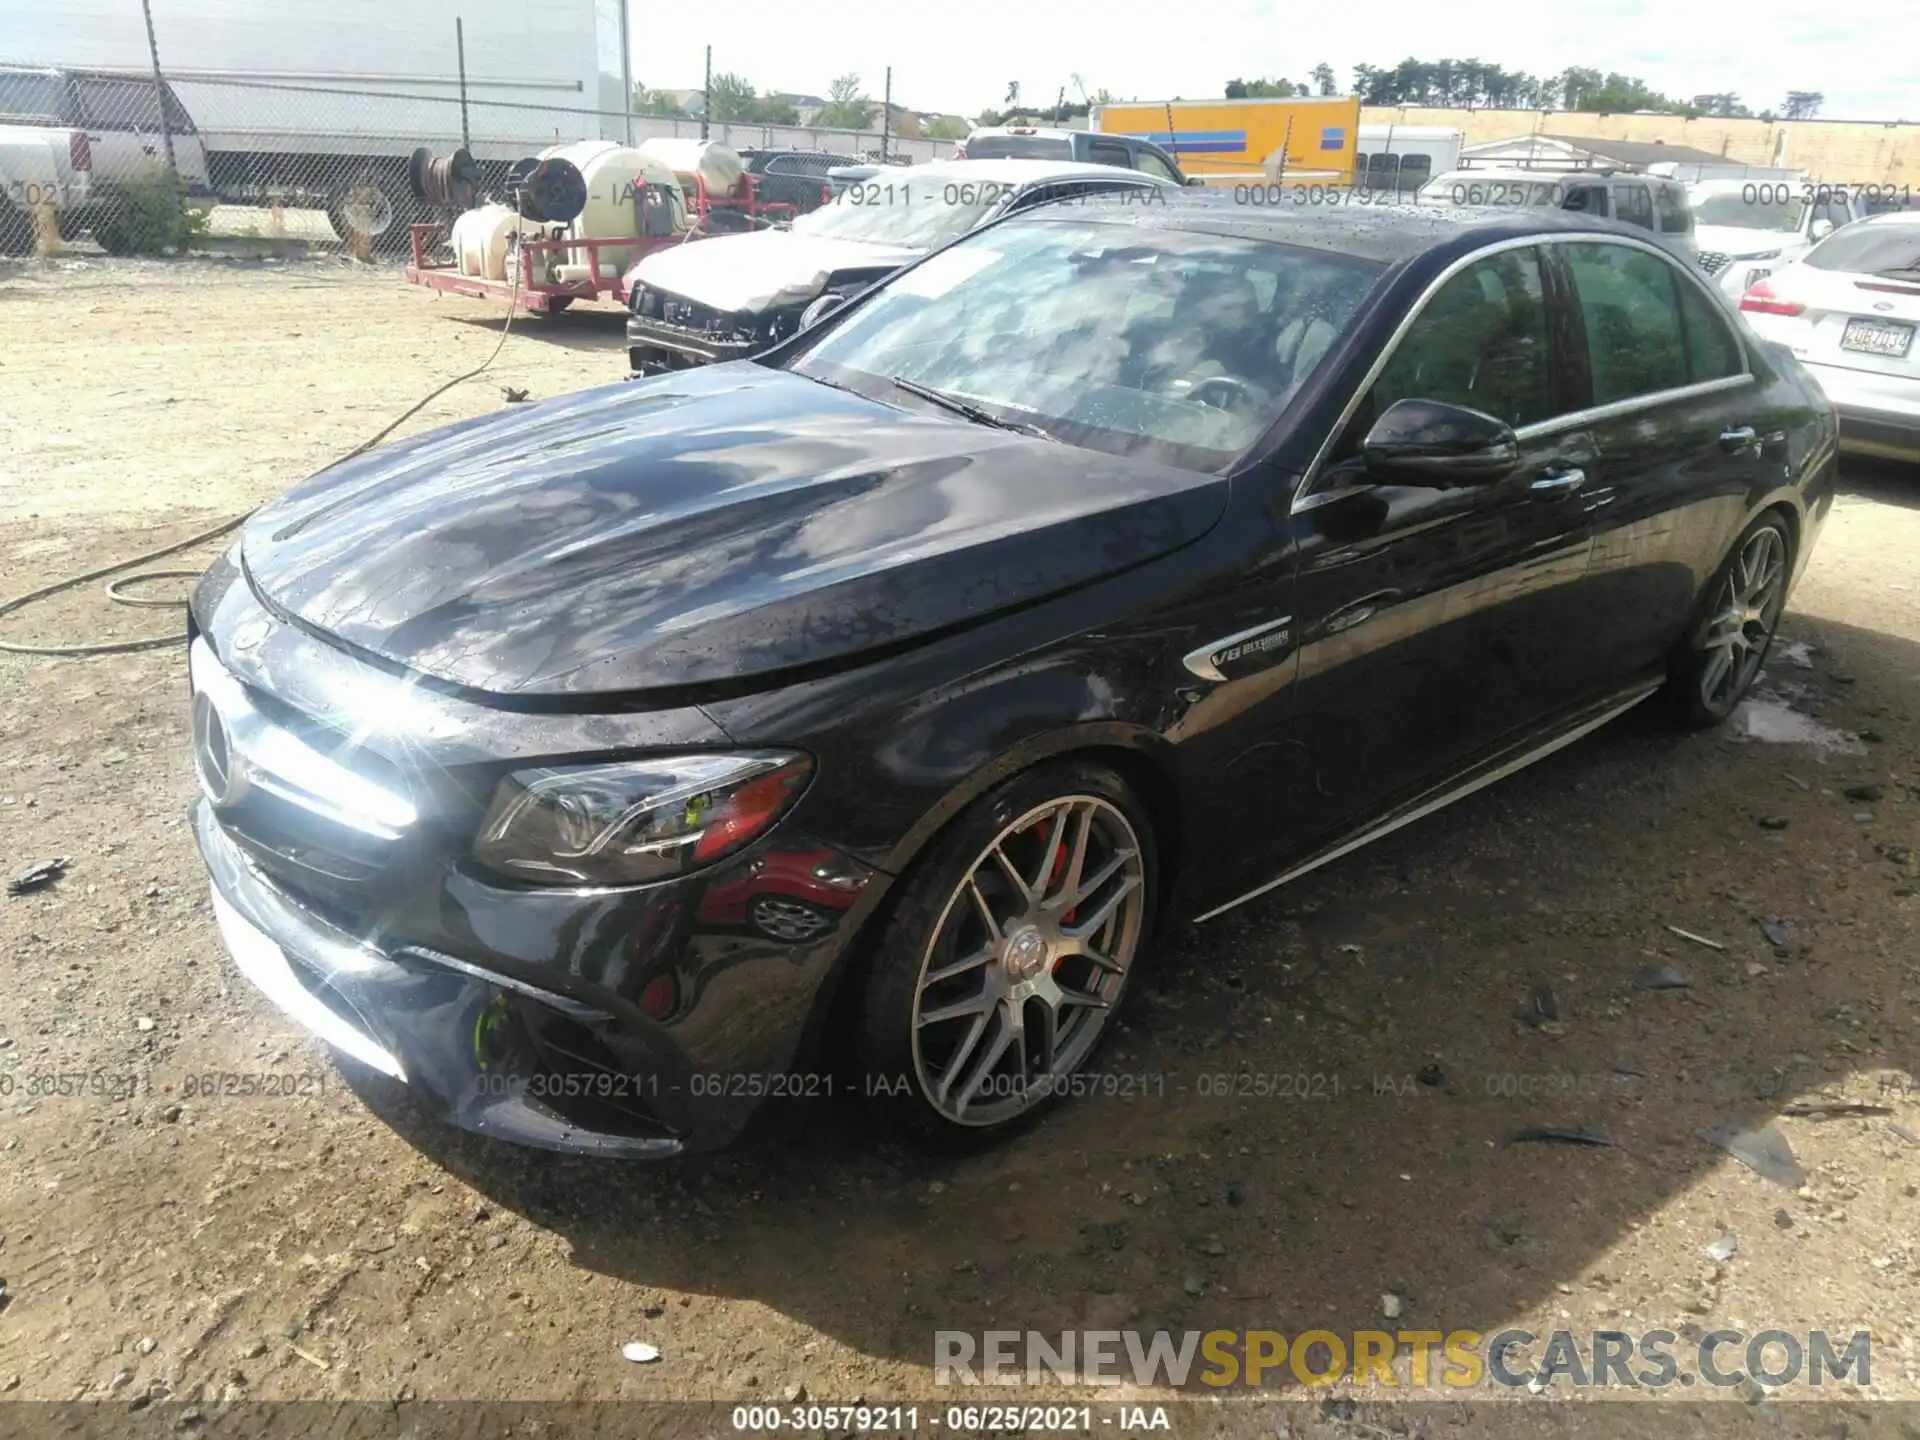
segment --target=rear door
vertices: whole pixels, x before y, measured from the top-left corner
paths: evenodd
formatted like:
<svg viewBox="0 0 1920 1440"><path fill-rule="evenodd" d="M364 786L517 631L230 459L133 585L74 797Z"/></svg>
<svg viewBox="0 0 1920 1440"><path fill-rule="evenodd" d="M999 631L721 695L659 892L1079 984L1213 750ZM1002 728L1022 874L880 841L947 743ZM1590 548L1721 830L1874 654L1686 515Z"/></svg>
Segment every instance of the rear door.
<svg viewBox="0 0 1920 1440"><path fill-rule="evenodd" d="M1569 405L1564 375L1564 315L1539 246L1500 249L1470 264L1442 285L1410 325L1348 423L1312 489L1294 503L1299 563L1295 612L1300 627L1299 722L1311 763L1312 794L1297 797L1343 831L1567 705L1590 661L1575 640L1573 605L1587 566L1588 541L1578 491L1591 442L1577 426L1552 427ZM1428 488L1378 481L1359 456L1360 443L1378 415L1404 397L1460 404L1504 419L1519 432L1521 454L1510 473L1468 487Z"/></svg>
<svg viewBox="0 0 1920 1440"><path fill-rule="evenodd" d="M1683 263L1651 245L1596 237L1558 243L1550 248L1574 304L1579 345L1574 358L1586 384L1586 420L1595 447L1579 502L1594 527L1592 570L1578 643L1592 648L1596 686L1657 672L1688 623L1699 593L1744 523L1751 495L1784 476L1787 418L1753 374L1743 344L1725 307Z"/></svg>

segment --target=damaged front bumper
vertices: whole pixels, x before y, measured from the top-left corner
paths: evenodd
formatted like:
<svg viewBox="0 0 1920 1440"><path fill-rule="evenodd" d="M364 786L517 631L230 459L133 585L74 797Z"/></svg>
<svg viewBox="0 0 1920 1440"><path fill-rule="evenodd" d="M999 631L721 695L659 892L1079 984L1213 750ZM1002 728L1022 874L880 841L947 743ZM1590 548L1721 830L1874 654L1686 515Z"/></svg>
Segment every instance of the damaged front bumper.
<svg viewBox="0 0 1920 1440"><path fill-rule="evenodd" d="M283 1012L348 1057L412 1087L430 1108L458 1127L495 1138L551 1150L624 1158L663 1158L681 1152L700 1125L684 1101L694 1100L687 1061L669 1041L643 1046L652 1062L644 1068L569 1076L553 1074L534 1037L525 1032L528 1005L589 1032L612 1021L610 1014L424 949L401 946L388 954L336 928L283 894L254 871L202 799L191 810L195 836L210 874L215 919L236 967ZM586 1122L565 1103L582 1098L625 1113L621 1121ZM637 1037L625 1037L622 1046L632 1057Z"/></svg>

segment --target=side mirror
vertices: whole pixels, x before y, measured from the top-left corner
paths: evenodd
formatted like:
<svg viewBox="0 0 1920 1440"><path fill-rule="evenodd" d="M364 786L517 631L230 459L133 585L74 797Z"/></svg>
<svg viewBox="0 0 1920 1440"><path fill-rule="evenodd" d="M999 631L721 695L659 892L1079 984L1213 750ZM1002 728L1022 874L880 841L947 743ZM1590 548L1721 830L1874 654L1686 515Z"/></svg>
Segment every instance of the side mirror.
<svg viewBox="0 0 1920 1440"><path fill-rule="evenodd" d="M829 292L819 296L804 309L800 318L799 329L805 330L846 304L850 296L836 292Z"/></svg>
<svg viewBox="0 0 1920 1440"><path fill-rule="evenodd" d="M1834 232L1835 226L1829 218L1821 217L1814 220L1811 225L1809 233L1812 240L1816 242L1823 240Z"/></svg>
<svg viewBox="0 0 1920 1440"><path fill-rule="evenodd" d="M1185 180L1186 187L1191 188L1204 188L1206 182L1201 176L1188 176Z"/></svg>
<svg viewBox="0 0 1920 1440"><path fill-rule="evenodd" d="M1362 455L1369 471L1402 484L1437 488L1478 483L1509 473L1519 462L1519 445L1513 430L1505 422L1475 409L1434 401L1410 398L1395 402L1376 421L1363 440Z"/></svg>

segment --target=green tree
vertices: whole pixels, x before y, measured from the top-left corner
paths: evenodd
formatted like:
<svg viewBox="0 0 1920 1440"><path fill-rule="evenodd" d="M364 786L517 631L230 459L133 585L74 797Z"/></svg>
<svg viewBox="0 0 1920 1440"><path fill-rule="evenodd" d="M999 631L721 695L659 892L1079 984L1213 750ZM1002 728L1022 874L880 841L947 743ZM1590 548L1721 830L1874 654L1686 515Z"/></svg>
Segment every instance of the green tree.
<svg viewBox="0 0 1920 1440"><path fill-rule="evenodd" d="M951 116L939 116L922 124L921 136L925 139L955 141L964 139L970 128L965 120Z"/></svg>
<svg viewBox="0 0 1920 1440"><path fill-rule="evenodd" d="M676 99L666 91L649 89L642 84L636 83L633 94L633 111L638 115L663 118L685 118L685 112Z"/></svg>
<svg viewBox="0 0 1920 1440"><path fill-rule="evenodd" d="M1224 96L1229 99L1288 97L1296 93L1292 82L1283 79L1260 79L1247 81L1236 78L1227 82Z"/></svg>
<svg viewBox="0 0 1920 1440"><path fill-rule="evenodd" d="M873 126L879 107L862 94L859 75L850 73L835 78L829 85L829 103L821 108L814 117L814 124L821 127L850 130L864 130Z"/></svg>
<svg viewBox="0 0 1920 1440"><path fill-rule="evenodd" d="M769 95L756 98L753 104L751 118L761 124L794 126L800 124L800 116L791 98L784 95Z"/></svg>
<svg viewBox="0 0 1920 1440"><path fill-rule="evenodd" d="M722 72L712 77L706 100L706 115L713 121L753 121L757 98L756 88L740 76L731 72Z"/></svg>
<svg viewBox="0 0 1920 1440"><path fill-rule="evenodd" d="M1324 61L1313 67L1312 77L1320 96L1331 97L1337 93L1337 82L1335 74L1331 66Z"/></svg>
<svg viewBox="0 0 1920 1440"><path fill-rule="evenodd" d="M1787 120L1804 120L1814 118L1824 103L1823 92L1789 91L1781 108L1781 117Z"/></svg>

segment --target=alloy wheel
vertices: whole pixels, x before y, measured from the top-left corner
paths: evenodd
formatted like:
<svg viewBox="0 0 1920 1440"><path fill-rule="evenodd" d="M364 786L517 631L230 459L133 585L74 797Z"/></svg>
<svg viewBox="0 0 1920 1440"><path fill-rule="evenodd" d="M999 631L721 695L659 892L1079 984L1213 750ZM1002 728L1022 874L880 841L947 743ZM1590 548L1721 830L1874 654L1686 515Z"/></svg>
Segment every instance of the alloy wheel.
<svg viewBox="0 0 1920 1440"><path fill-rule="evenodd" d="M1091 1054L1120 998L1143 936L1147 877L1140 839L1122 810L1101 796L1078 794L1054 798L1012 821L979 853L947 899L922 955L912 1011L912 1055L920 1090L941 1117L975 1128L1003 1124L1059 1093Z"/></svg>
<svg viewBox="0 0 1920 1440"><path fill-rule="evenodd" d="M1769 524L1754 530L1741 547L1724 578L1700 648L1699 699L1710 712L1723 713L1743 694L1759 669L1777 623L1785 593L1786 545L1781 533Z"/></svg>

